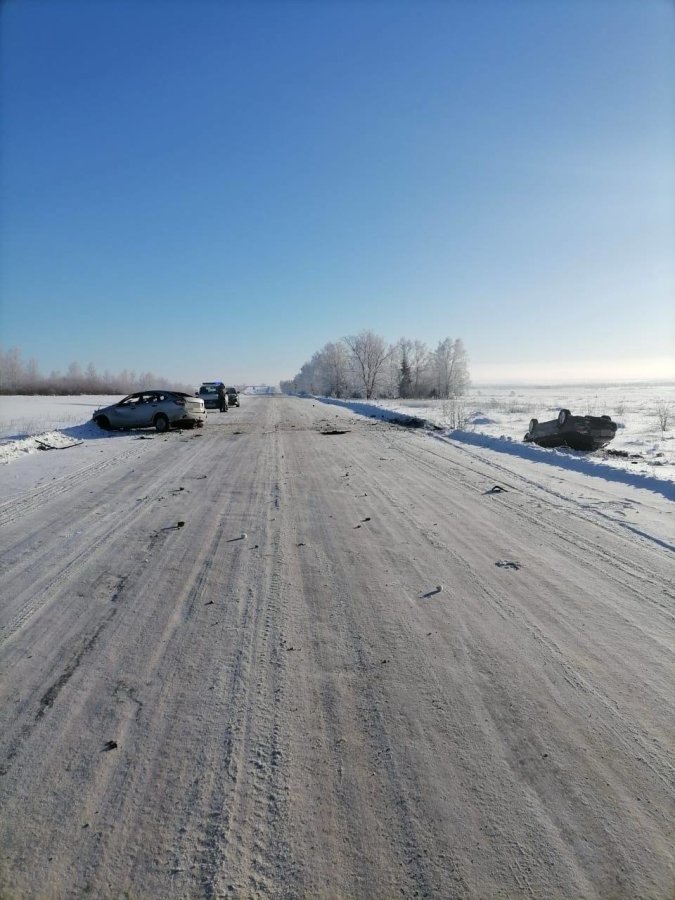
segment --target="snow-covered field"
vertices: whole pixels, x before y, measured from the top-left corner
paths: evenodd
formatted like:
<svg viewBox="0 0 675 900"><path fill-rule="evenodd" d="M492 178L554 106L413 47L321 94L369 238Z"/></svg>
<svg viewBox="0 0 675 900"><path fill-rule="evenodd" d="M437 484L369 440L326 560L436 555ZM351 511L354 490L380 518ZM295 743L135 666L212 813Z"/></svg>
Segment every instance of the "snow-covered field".
<svg viewBox="0 0 675 900"><path fill-rule="evenodd" d="M0 464L12 462L38 452L45 446L66 447L80 442L99 438L104 434L91 420L93 412L97 409L122 399L124 395L108 396L83 396L0 396Z"/></svg>
<svg viewBox="0 0 675 900"><path fill-rule="evenodd" d="M612 470L675 482L675 383L662 384L525 387L475 387L457 404L439 400L412 400L342 401L352 409L372 415L374 406L383 411L421 418L439 427L454 440L498 450L515 456L547 462L561 467L600 475L604 471L611 479ZM534 417L541 421L554 419L561 408L569 408L574 415L610 415L618 425L616 437L605 449L591 453L560 449L546 449L522 442L530 421ZM665 409L670 413L668 427L662 432L658 414Z"/></svg>
<svg viewBox="0 0 675 900"><path fill-rule="evenodd" d="M675 483L675 383L662 384L523 387L474 387L459 404L430 400L331 401L365 415L382 417L415 416L439 427L438 437L570 470L649 489L651 484ZM85 442L85 453L105 453L121 441L138 440L139 433L111 435L100 430L90 419L94 410L122 398L113 396L46 397L42 396L1 396L0 401L0 466L37 454L46 448L64 448ZM609 415L619 424L616 438L606 449L592 453L545 449L522 442L531 417L542 421L554 418L563 406L576 414ZM669 411L669 425L662 431L659 419L665 409ZM17 471L12 471L12 481L22 481Z"/></svg>

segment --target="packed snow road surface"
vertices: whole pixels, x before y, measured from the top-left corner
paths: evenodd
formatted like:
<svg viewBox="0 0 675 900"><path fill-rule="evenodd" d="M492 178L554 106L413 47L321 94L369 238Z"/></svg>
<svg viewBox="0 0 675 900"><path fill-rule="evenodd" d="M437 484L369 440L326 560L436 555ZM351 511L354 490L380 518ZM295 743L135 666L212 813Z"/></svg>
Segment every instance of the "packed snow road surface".
<svg viewBox="0 0 675 900"><path fill-rule="evenodd" d="M525 476L493 468L489 459L425 435L307 400L249 397L240 409L210 416L205 429L121 441L97 463L77 461L78 448L52 457L71 468L0 505L3 598L0 611L0 894L3 898L120 897L631 897L670 898L675 884L673 849L673 548L646 529L624 528L614 496L579 504Z"/></svg>

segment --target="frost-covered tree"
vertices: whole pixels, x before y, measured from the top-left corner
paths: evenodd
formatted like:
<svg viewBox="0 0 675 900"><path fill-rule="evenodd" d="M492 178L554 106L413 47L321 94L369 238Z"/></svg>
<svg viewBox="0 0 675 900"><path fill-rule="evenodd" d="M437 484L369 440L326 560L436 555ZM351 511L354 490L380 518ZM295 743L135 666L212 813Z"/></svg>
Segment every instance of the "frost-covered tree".
<svg viewBox="0 0 675 900"><path fill-rule="evenodd" d="M412 370L410 361L410 357L413 347L413 341L407 338L401 338L394 347L392 351L392 361L395 368L395 387L396 391L395 396L402 398L409 398L413 396L413 385Z"/></svg>
<svg viewBox="0 0 675 900"><path fill-rule="evenodd" d="M406 354L404 353L401 363L400 369L399 390L399 396L402 398L408 398L412 396L412 378L410 365Z"/></svg>
<svg viewBox="0 0 675 900"><path fill-rule="evenodd" d="M370 330L365 330L356 335L345 337L344 340L350 352L352 366L358 385L362 387L366 400L375 397L384 373L384 367L392 352L392 348L388 347L384 339Z"/></svg>
<svg viewBox="0 0 675 900"><path fill-rule="evenodd" d="M12 392L19 388L23 373L20 347L13 347L5 352L0 351L0 387L4 393Z"/></svg>
<svg viewBox="0 0 675 900"><path fill-rule="evenodd" d="M195 388L149 373L143 374L137 379L134 373L125 370L117 376L106 371L103 376L98 376L94 365L91 361L84 372L78 362L71 362L65 375L58 370L52 370L48 376L44 376L40 373L38 361L32 357L25 365L22 360L19 348L12 348L6 352L0 348L0 393L41 394L47 395L80 394L108 394L129 393L145 387L171 389L192 393Z"/></svg>
<svg viewBox="0 0 675 900"><path fill-rule="evenodd" d="M317 351L313 356L311 360L303 364L298 375L296 375L293 381L296 392L304 392L312 394L322 394L322 377L320 369L320 355Z"/></svg>
<svg viewBox="0 0 675 900"><path fill-rule="evenodd" d="M669 427L673 416L673 406L671 402L661 400L658 402L654 411L654 415L657 421L659 427L663 436Z"/></svg>
<svg viewBox="0 0 675 900"><path fill-rule="evenodd" d="M411 346L408 353L411 368L412 386L412 396L417 397L421 397L429 393L431 389L429 377L430 356L429 349L426 343L417 339L411 342Z"/></svg>
<svg viewBox="0 0 675 900"><path fill-rule="evenodd" d="M71 394L83 393L83 377L81 368L78 362L73 361L69 364L65 378L65 382L63 386L64 390Z"/></svg>
<svg viewBox="0 0 675 900"><path fill-rule="evenodd" d="M349 393L350 381L350 367L349 354L346 344L342 341L326 344L320 354L320 364L323 374L326 396L340 398L345 396Z"/></svg>
<svg viewBox="0 0 675 900"><path fill-rule="evenodd" d="M400 360L397 351L397 345L391 346L391 352L384 365L382 371L381 376L378 381L377 397L395 398L399 396ZM360 392L363 393L362 387Z"/></svg>
<svg viewBox="0 0 675 900"><path fill-rule="evenodd" d="M463 343L460 339L454 340L447 338L439 342L433 354L432 361L435 379L435 390L438 397L445 398L461 396L466 390L469 385L468 360Z"/></svg>
<svg viewBox="0 0 675 900"><path fill-rule="evenodd" d="M98 388L99 382L99 378L93 362L90 362L85 371L84 376L87 392L95 393Z"/></svg>
<svg viewBox="0 0 675 900"><path fill-rule="evenodd" d="M389 359L388 388L388 396L406 398L412 397L412 376L409 358L413 342L409 338L401 337L391 349L391 354Z"/></svg>
<svg viewBox="0 0 675 900"><path fill-rule="evenodd" d="M432 354L423 341L401 338L394 346L387 346L383 338L368 329L356 335L326 344L321 350L317 351L294 378L280 383L282 391L293 393L302 391L329 396L341 397L354 396L370 398L377 396L399 397L460 396L469 384L467 355L461 340L444 339Z"/></svg>
<svg viewBox="0 0 675 900"><path fill-rule="evenodd" d="M40 374L38 362L33 356L27 363L25 374L25 384L28 389L33 389L40 385L42 378Z"/></svg>

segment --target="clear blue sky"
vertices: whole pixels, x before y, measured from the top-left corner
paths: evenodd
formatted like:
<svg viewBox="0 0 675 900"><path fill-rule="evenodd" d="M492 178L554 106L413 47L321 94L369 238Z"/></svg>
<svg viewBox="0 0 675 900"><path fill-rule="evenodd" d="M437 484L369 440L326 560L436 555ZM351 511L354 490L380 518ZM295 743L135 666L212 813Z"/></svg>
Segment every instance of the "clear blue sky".
<svg viewBox="0 0 675 900"><path fill-rule="evenodd" d="M37 359L43 372L92 361L98 369L148 371L195 384L213 377L258 384L292 376L325 343L370 327L392 342L404 335L434 344L446 336L465 340L475 381L578 377L675 377L675 324L675 4L666 0L530 0L274 2L203 0L5 0L0 14L2 69L0 343Z"/></svg>

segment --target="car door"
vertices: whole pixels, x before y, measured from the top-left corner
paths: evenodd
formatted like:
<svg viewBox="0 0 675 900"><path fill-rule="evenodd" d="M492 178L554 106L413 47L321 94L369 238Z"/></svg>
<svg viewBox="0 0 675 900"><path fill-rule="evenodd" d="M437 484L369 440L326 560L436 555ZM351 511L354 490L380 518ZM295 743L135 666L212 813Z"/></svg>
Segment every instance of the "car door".
<svg viewBox="0 0 675 900"><path fill-rule="evenodd" d="M175 416L175 412L170 397L161 392L154 392L149 395L150 399L149 407L150 415L150 420L149 424L154 424L155 415L159 412L165 413L170 422Z"/></svg>
<svg viewBox="0 0 675 900"><path fill-rule="evenodd" d="M138 401L138 394L133 394L128 396L111 408L109 417L112 427L117 428L126 428L133 427L134 415L134 411Z"/></svg>
<svg viewBox="0 0 675 900"><path fill-rule="evenodd" d="M143 400L143 394L139 392L128 396L115 407L115 416L116 420L115 427L124 428L128 428L141 427L147 423L147 418L150 407Z"/></svg>

